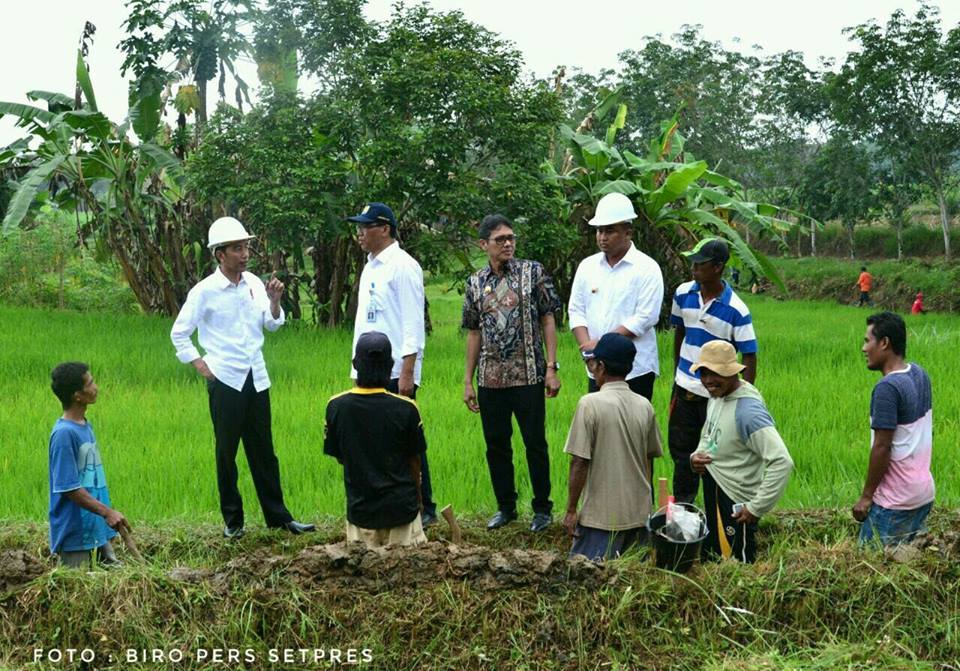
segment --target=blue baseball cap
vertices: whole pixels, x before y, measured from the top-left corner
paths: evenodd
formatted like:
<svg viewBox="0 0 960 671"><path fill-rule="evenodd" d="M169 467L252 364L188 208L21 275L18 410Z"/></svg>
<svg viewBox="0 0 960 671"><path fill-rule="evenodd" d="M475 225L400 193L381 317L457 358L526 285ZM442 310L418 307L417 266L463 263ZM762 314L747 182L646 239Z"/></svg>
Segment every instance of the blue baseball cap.
<svg viewBox="0 0 960 671"><path fill-rule="evenodd" d="M357 360L378 361L392 360L392 350L390 340L383 332L371 331L363 334L358 338L355 356Z"/></svg>
<svg viewBox="0 0 960 671"><path fill-rule="evenodd" d="M584 359L591 358L606 362L624 365L632 365L636 355L636 348L632 340L618 333L607 333L600 338L595 348L591 351L583 354Z"/></svg>
<svg viewBox="0 0 960 671"><path fill-rule="evenodd" d="M375 202L369 202L359 214L348 218L348 221L354 222L364 226L373 225L381 225L386 224L390 226L392 230L396 230L397 226L397 222L392 209L383 203Z"/></svg>

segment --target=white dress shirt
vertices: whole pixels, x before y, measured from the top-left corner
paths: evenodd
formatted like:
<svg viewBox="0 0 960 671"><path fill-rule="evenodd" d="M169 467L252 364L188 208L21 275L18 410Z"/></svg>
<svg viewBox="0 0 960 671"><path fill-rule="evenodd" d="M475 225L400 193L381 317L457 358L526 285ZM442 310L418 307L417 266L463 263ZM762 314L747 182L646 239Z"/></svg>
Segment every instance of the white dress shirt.
<svg viewBox="0 0 960 671"><path fill-rule="evenodd" d="M611 268L603 252L588 257L579 264L573 281L568 308L569 328L586 327L592 341L622 325L636 336L633 341L637 351L632 370L626 377L630 379L652 372L659 375L659 367L655 328L659 320L664 291L662 275L659 265L651 258L637 249L631 241L629 249L623 258Z"/></svg>
<svg viewBox="0 0 960 671"><path fill-rule="evenodd" d="M171 330L171 339L176 349L177 358L184 363L190 363L201 356L191 339L195 330L199 331L198 341L205 353L202 358L217 379L234 389L241 391L248 374L252 370L255 389L259 392L270 387L270 382L261 350L264 341L263 330L275 331L286 321L282 307L279 318L273 319L270 308L270 301L263 283L255 274L243 272L238 283L234 285L218 268L215 272L197 283L190 291Z"/></svg>
<svg viewBox="0 0 960 671"><path fill-rule="evenodd" d="M414 383L420 385L423 353L425 340L423 272L419 264L395 241L375 256L369 255L360 278L351 361L355 355L357 341L362 334L371 331L383 332L390 340L394 364L391 374L391 378L399 378L402 368L402 357L412 354L417 354L414 370ZM351 365L351 377L356 379L357 372Z"/></svg>

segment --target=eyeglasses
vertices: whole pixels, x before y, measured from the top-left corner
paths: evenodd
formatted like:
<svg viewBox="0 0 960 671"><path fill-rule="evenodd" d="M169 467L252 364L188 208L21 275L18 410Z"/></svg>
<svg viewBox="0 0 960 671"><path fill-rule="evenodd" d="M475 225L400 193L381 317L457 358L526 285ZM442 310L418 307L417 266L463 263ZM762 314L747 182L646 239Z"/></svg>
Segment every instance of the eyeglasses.
<svg viewBox="0 0 960 671"><path fill-rule="evenodd" d="M494 238L490 238L489 241L499 246L502 246L508 243L515 244L517 239L515 235L509 234L505 235L498 236Z"/></svg>
<svg viewBox="0 0 960 671"><path fill-rule="evenodd" d="M375 222L377 223L365 224L356 226L356 234L359 236L364 234L368 230L373 228L377 228L383 226L389 226L389 224L384 222Z"/></svg>

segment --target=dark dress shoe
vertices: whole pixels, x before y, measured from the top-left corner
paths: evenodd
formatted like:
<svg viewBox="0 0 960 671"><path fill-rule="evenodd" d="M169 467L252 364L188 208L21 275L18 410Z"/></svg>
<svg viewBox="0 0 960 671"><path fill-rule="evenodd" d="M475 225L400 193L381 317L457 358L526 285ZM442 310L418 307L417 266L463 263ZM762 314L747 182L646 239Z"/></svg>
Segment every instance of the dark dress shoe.
<svg viewBox="0 0 960 671"><path fill-rule="evenodd" d="M425 511L421 513L421 518L422 526L424 529L431 525L436 524L438 519L436 514L429 512Z"/></svg>
<svg viewBox="0 0 960 671"><path fill-rule="evenodd" d="M494 530L504 526L509 523L517 519L517 513L514 511L498 511L489 521L487 525L487 530Z"/></svg>
<svg viewBox="0 0 960 671"><path fill-rule="evenodd" d="M295 535L315 531L315 524L306 524L293 520L290 521L275 528L281 528L286 530Z"/></svg>
<svg viewBox="0 0 960 671"><path fill-rule="evenodd" d="M232 539L238 539L242 537L245 533L243 527L228 527L230 526L224 528L223 535L225 538Z"/></svg>
<svg viewBox="0 0 960 671"><path fill-rule="evenodd" d="M534 516L530 527L530 531L535 532L541 532L548 528L552 523L553 519L551 514L547 513L536 513Z"/></svg>

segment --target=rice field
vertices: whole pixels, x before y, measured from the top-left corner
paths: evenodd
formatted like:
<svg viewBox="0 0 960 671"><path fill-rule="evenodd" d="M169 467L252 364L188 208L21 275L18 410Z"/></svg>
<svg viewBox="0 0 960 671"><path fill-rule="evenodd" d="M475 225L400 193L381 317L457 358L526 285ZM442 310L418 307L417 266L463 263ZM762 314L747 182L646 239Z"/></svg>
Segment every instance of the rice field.
<svg viewBox="0 0 960 671"><path fill-rule="evenodd" d="M0 306L0 317L8 326L0 353L0 393L5 400L0 419L0 519L45 521L48 502L47 443L50 428L62 410L49 389L49 370L61 360L78 359L88 362L102 391L89 416L96 430L114 504L134 522L179 519L215 522L219 519L211 429L204 384L190 367L178 363L168 337L170 319L34 310ZM879 374L866 370L859 350L868 311L826 303L780 301L747 295L760 345L757 383L797 464L781 507L847 507L858 498L866 468L869 446L868 397ZM287 503L294 515L304 520L343 515L344 500L340 466L322 453L324 406L330 396L349 387L350 332L289 325L266 338L265 354L272 381L273 427ZM479 418L461 403L464 339L459 331L460 295L433 285L429 291L435 332L427 340L423 385L418 396L425 424L436 500L466 513L488 514L496 510L486 466ZM908 317L908 358L923 365L933 378L935 427L934 470L940 505L957 506L960 498L957 482L960 396L951 382L960 374L960 317L951 315ZM559 398L547 400L547 422L555 511L565 506L568 460L561 450L576 401L587 386L572 335L562 332L560 353L562 389ZM654 400L665 443L667 406L671 387L672 331L659 337L662 376L657 383ZM250 526L262 522L245 460L240 456L241 486ZM514 441L521 509L529 516L530 489L518 431ZM669 476L673 466L668 458L657 461L657 474Z"/></svg>

